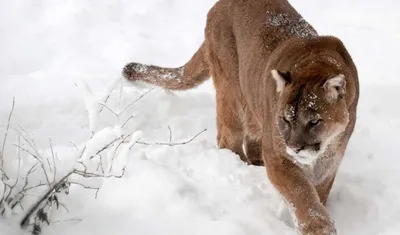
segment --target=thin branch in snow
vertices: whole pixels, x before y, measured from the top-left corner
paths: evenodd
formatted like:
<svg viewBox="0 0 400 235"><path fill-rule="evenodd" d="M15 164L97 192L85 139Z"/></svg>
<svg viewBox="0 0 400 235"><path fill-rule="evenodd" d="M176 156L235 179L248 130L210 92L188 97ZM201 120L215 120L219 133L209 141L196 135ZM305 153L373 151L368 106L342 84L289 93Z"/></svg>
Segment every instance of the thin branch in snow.
<svg viewBox="0 0 400 235"><path fill-rule="evenodd" d="M77 170L74 170L73 173L75 173L84 177L85 178L117 178L122 178L124 176L125 170L126 167L124 167L121 175L108 175L93 173L89 172L85 172Z"/></svg>
<svg viewBox="0 0 400 235"><path fill-rule="evenodd" d="M11 187L9 193L5 199L4 199L8 206L9 204L10 206L11 207L9 208L14 209L15 206L19 204L23 210L23 206L21 204L22 199L25 197L27 191L28 191L35 188L43 186L48 186L46 185L38 185L27 187L28 185L29 176L35 171L37 164L39 164L38 162L32 166L28 171L25 177L25 181L23 186L18 193L11 198L11 193L14 189L18 182L15 183L14 187ZM5 212L5 208L3 208L3 209L1 212L2 216ZM19 181L19 177L18 177L16 181Z"/></svg>
<svg viewBox="0 0 400 235"><path fill-rule="evenodd" d="M10 127L11 118L14 111L15 105L15 97L13 97L12 105L11 110L9 114L8 121L7 120L7 125L3 141L0 154L0 171L4 172L3 173L3 175L6 179L8 178L4 171L3 165L4 163L4 151L7 138L9 129Z"/></svg>
<svg viewBox="0 0 400 235"><path fill-rule="evenodd" d="M117 117L118 117L121 115L119 114L114 111L109 107L108 108L107 104L103 103L100 102L99 105L100 105L104 108L105 107L107 109L113 114Z"/></svg>
<svg viewBox="0 0 400 235"><path fill-rule="evenodd" d="M102 107L100 112L105 108L107 109L113 114L117 117L120 117L127 109L138 101L145 97L146 95L155 89L155 87L152 88L148 90L148 91L141 95L128 105L124 108L123 109L123 110L119 112L115 112L114 110L107 106L106 102L99 102L99 106L100 104Z"/></svg>
<svg viewBox="0 0 400 235"><path fill-rule="evenodd" d="M51 164L49 159L47 158L46 157L46 161L49 168L49 172L52 173L53 172Z"/></svg>
<svg viewBox="0 0 400 235"><path fill-rule="evenodd" d="M65 188L68 187L69 183L66 182L66 180L69 176L73 174L74 172L72 171L66 175L59 181L52 186L50 188L36 203L32 206L22 220L20 224L21 228L25 229L29 224L29 221L31 217L39 208L45 200L46 200L52 195L56 192L59 192L61 188Z"/></svg>
<svg viewBox="0 0 400 235"><path fill-rule="evenodd" d="M132 115L122 124L121 128L125 127L125 126L130 120L134 118L134 115Z"/></svg>
<svg viewBox="0 0 400 235"><path fill-rule="evenodd" d="M68 208L63 204L64 203L58 202L59 205L64 208L64 209L68 214L69 212Z"/></svg>
<svg viewBox="0 0 400 235"><path fill-rule="evenodd" d="M43 160L42 162L41 157L31 152L25 148L16 144L12 144L16 147L19 148L23 151L27 153L37 160L40 164L43 172L45 176L46 180L49 186L51 183L49 179L49 177L44 165ZM35 152L37 152L36 150Z"/></svg>
<svg viewBox="0 0 400 235"><path fill-rule="evenodd" d="M26 138L24 138L26 142L30 145L32 149L36 151L37 150L35 142L33 137L21 124L20 127L23 131L28 137ZM41 155L39 154L37 153L37 155Z"/></svg>
<svg viewBox="0 0 400 235"><path fill-rule="evenodd" d="M74 147L79 153L79 149L75 143L71 141L69 141Z"/></svg>
<svg viewBox="0 0 400 235"><path fill-rule="evenodd" d="M121 84L122 77L120 77L120 78L112 80L107 86L106 96L104 100L103 99L102 103L106 104L108 100L111 95L112 91L116 88L117 84ZM104 107L102 107L99 112L99 114L102 112L103 108Z"/></svg>
<svg viewBox="0 0 400 235"><path fill-rule="evenodd" d="M168 124L169 134L169 143L173 142L172 141L172 131L170 126Z"/></svg>
<svg viewBox="0 0 400 235"><path fill-rule="evenodd" d="M147 145L150 146L155 145L159 145L172 146L183 145L187 144L191 142L195 139L200 135L206 131L208 130L206 129L204 129L204 130L200 132L188 140L186 141L171 143L164 143L160 142L150 143L139 141L137 141L137 144Z"/></svg>
<svg viewBox="0 0 400 235"><path fill-rule="evenodd" d="M145 97L146 95L155 89L155 87L154 87L150 89L146 92L140 96L124 108L120 113L124 113L127 109L138 101Z"/></svg>
<svg viewBox="0 0 400 235"><path fill-rule="evenodd" d="M53 139L49 138L49 143L51 151L53 164L54 171L53 174L53 184L55 181L57 172L55 158L55 154L53 149L52 140Z"/></svg>
<svg viewBox="0 0 400 235"><path fill-rule="evenodd" d="M112 141L96 152L97 153L89 158L92 159L98 155L102 152L107 149L113 144L121 138L117 138Z"/></svg>
<svg viewBox="0 0 400 235"><path fill-rule="evenodd" d="M99 193L100 188L88 186L77 182L69 182L72 184L78 185L86 189L94 190L96 191L95 194L95 199L97 199L98 191Z"/></svg>
<svg viewBox="0 0 400 235"><path fill-rule="evenodd" d="M105 173L103 165L102 155L100 155L99 167L100 167L102 173L104 174Z"/></svg>
<svg viewBox="0 0 400 235"><path fill-rule="evenodd" d="M111 160L110 168L109 172L111 172L112 171L115 158L117 152L122 143L124 143L128 137L129 138L131 135L132 134L128 134L127 136L122 139L123 140L119 142L114 151L113 156Z"/></svg>
<svg viewBox="0 0 400 235"><path fill-rule="evenodd" d="M80 222L83 220L81 219L65 219L67 220L63 220L51 221L50 224L62 223L69 222Z"/></svg>

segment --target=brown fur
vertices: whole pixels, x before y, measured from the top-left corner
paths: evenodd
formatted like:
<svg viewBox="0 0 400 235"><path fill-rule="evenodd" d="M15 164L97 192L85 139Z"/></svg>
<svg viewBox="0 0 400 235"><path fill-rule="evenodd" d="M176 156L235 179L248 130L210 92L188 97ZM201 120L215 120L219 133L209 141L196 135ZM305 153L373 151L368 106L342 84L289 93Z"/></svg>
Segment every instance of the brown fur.
<svg viewBox="0 0 400 235"><path fill-rule="evenodd" d="M187 64L180 68L163 68L135 63L128 64L124 69L123 74L127 79L145 81L165 88L179 90L192 88L212 76L216 90L217 106L218 143L221 148L227 148L238 154L242 160L252 164L260 165L265 164L269 179L281 194L290 207L294 208L294 217L300 233L304 235L326 235L337 234L333 223L324 205L331 189L338 168L355 125L357 104L359 91L357 70L349 54L340 40L334 37L318 36L316 32L292 7L286 0L219 0L209 12L205 33L205 41L199 50ZM310 164L301 162L300 152L317 156ZM289 155L289 151L298 151L299 155Z"/></svg>

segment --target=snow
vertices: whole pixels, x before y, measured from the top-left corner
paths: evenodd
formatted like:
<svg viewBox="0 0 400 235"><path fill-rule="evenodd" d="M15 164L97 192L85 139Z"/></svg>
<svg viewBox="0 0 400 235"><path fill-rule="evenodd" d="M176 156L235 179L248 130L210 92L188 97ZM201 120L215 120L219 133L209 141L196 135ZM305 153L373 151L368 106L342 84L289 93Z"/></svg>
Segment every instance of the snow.
<svg viewBox="0 0 400 235"><path fill-rule="evenodd" d="M202 44L206 15L215 0L150 0L22 1L1 1L0 9L0 133L4 133L13 95L17 99L12 124L17 127L21 124L32 135L39 149L49 152L48 139L50 135L59 163L66 169L59 169L58 174L69 171L72 160L79 156L71 142L83 147L93 131L123 123L134 112L134 117L124 128L134 132L142 130L141 142L170 142L169 126L172 131L172 142L186 140L207 128L206 132L189 144L176 146L151 146L135 144L129 152L129 161L123 179L106 178L96 200L92 191L73 184L65 202L70 213L61 210L51 213L58 222L45 229L44 234L188 235L204 234L259 235L266 234L295 235L289 218L277 216L281 199L268 180L263 167L245 166L233 152L218 149L216 145L215 94L211 80L193 90L184 92L172 92L156 89L131 106L118 118L105 108L99 117L93 116L96 126L90 126L86 104L92 112L100 107L93 106L93 99L101 101L115 84L124 65L133 61L164 66L182 66ZM374 1L370 0L309 0L306 4L300 0L290 1L320 33L338 36L343 40L358 67L361 86L361 94L357 125L328 201L328 208L334 220L339 234L392 235L400 233L400 168L399 151L400 111L396 102L400 85L398 77L398 56L400 49L399 2L391 0ZM124 88L117 88L109 98L110 107L125 107L138 97L148 91L149 87L124 84ZM17 224L21 215L12 215L10 220L0 219L0 234L21 234ZM11 134L6 150L7 160L11 162L17 151L11 144L17 141ZM86 84L86 103L81 91L75 84ZM121 165L127 160L121 155ZM134 135L131 140L135 142L138 136Z"/></svg>

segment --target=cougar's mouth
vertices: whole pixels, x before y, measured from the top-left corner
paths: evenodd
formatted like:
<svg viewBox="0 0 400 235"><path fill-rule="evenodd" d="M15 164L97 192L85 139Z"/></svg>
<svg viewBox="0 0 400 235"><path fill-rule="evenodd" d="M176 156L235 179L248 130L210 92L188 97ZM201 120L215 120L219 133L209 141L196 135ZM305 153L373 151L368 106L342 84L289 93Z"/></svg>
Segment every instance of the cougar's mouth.
<svg viewBox="0 0 400 235"><path fill-rule="evenodd" d="M318 158L320 150L320 146L316 146L315 150L308 149L294 150L292 148L288 147L286 147L286 152L296 161L302 164L306 164L307 165L312 164L313 161Z"/></svg>

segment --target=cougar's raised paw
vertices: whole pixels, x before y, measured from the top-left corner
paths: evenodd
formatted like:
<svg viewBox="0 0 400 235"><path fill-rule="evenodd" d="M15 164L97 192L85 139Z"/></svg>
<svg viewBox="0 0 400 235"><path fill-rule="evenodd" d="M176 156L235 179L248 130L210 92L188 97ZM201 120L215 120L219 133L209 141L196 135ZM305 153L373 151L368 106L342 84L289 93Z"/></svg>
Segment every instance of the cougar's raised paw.
<svg viewBox="0 0 400 235"><path fill-rule="evenodd" d="M318 220L311 221L305 225L302 226L300 235L337 235L337 232L334 226L333 222L327 219L316 219Z"/></svg>

